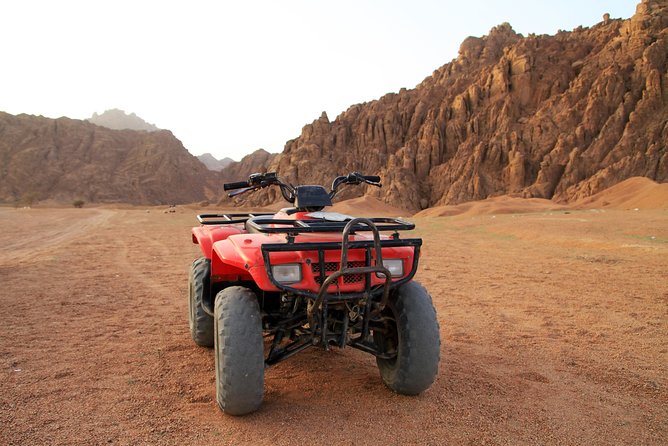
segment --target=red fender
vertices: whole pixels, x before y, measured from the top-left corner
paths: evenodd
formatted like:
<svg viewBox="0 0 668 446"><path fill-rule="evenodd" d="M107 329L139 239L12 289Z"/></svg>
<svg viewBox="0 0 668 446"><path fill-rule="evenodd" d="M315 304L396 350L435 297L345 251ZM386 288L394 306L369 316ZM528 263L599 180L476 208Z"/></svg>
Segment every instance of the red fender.
<svg viewBox="0 0 668 446"><path fill-rule="evenodd" d="M245 231L242 227L234 225L225 225L223 226L201 226L192 228L192 234L191 234L193 243L199 245L202 252L202 255L208 259L212 259L212 247L215 242L226 239L231 235L244 233Z"/></svg>

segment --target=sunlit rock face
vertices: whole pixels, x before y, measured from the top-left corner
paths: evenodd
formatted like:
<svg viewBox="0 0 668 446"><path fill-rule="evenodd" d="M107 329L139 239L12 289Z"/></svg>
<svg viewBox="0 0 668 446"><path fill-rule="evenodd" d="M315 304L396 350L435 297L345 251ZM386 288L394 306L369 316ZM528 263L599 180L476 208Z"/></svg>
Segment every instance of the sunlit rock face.
<svg viewBox="0 0 668 446"><path fill-rule="evenodd" d="M218 197L221 193L215 173L210 171L184 148L179 140L166 130L156 131L113 130L84 121L65 118L51 119L38 116L22 115L15 116L0 112L0 201L17 203L50 200L65 202L72 200L84 200L88 202L118 202L138 204L171 204L192 202Z"/></svg>
<svg viewBox="0 0 668 446"><path fill-rule="evenodd" d="M390 204L412 210L479 199L502 194L546 198L564 202L589 196L632 176L644 176L659 182L668 182L668 108L668 61L668 10L665 2L648 0L638 4L635 16L627 20L605 18L594 26L548 36L521 36L507 22L492 29L486 37L468 37L461 45L458 57L435 71L415 88L389 94L372 102L354 105L331 122L326 114L304 127L299 137L286 143L285 150L267 167L298 184L326 184L336 175L356 171L383 176L383 188L350 189L343 198L364 192ZM281 199L276 191L267 190L250 197L251 204L262 205Z"/></svg>

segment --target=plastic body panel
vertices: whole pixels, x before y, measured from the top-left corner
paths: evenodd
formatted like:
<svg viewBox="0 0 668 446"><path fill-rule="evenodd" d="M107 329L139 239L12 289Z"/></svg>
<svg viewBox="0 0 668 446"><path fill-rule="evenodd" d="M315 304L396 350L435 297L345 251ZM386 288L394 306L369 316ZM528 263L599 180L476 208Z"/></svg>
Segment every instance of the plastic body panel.
<svg viewBox="0 0 668 446"><path fill-rule="evenodd" d="M317 293L327 274L318 268L320 254L316 248L319 244L341 242L342 236L340 232L306 233L290 237L283 233L270 234L264 233L248 233L243 223L218 225L203 225L192 229L192 241L199 245L203 255L211 260L211 282L225 282L253 281L259 289L266 291L281 291L272 282L268 274L262 252L262 245L272 244L285 244L286 251L271 252L269 257L271 265L289 264L299 264L301 268L301 281L289 284L291 288ZM414 260L415 249L410 246L382 247L382 259L399 259L403 261L404 277L414 274L411 268L416 267ZM349 280L331 284L326 292L333 293L363 292L364 280ZM358 265L368 263L367 256L371 257L371 265L374 261L373 255L369 255L366 249L350 249L348 256L348 265ZM341 254L340 250L324 250L324 262L328 265L336 265L336 269L340 268ZM307 220L311 219L306 212L287 213L282 210L273 217L278 220ZM373 237L366 233L351 235L350 241L372 241ZM289 244L301 245L313 243L314 249L298 250L289 250ZM371 275L371 287L384 284L384 278ZM381 240L392 240L387 236L381 236ZM393 277L393 282L402 278Z"/></svg>

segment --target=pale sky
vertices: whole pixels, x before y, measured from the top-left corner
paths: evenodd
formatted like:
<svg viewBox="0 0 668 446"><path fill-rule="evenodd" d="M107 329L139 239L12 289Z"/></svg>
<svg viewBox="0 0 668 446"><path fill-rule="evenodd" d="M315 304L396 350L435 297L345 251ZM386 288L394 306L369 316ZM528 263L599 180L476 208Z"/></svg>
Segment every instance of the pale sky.
<svg viewBox="0 0 668 446"><path fill-rule="evenodd" d="M0 3L0 111L82 119L115 107L133 113L158 127L171 130L195 156L209 151L219 158L227 156L237 159L259 148L279 153L287 140L298 137L302 127L326 111L331 121L351 105L373 100L403 87L413 88L438 68L456 57L460 43L469 35L482 36L501 22L509 22L518 33L550 34L600 22L605 11L613 18L630 18L639 0L534 0L503 1L483 0L456 1L444 0L339 0L185 1L113 0L11 0Z"/></svg>

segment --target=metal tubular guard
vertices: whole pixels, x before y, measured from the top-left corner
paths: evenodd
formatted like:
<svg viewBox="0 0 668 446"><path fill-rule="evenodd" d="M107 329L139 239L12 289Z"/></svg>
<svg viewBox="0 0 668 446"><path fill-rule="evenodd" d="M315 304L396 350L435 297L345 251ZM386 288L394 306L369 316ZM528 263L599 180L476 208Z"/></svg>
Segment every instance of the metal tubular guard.
<svg viewBox="0 0 668 446"><path fill-rule="evenodd" d="M197 221L203 225L222 225L231 224L244 223L251 218L273 215L272 213L258 212L260 213L244 213L222 214L201 214L197 215Z"/></svg>
<svg viewBox="0 0 668 446"><path fill-rule="evenodd" d="M372 351L362 342L369 336L369 320L381 312L388 302L390 289L401 285L411 280L416 273L422 239L401 239L397 237L381 241L378 229L372 219L356 218L349 221L344 227L341 242L316 242L296 243L289 236L286 244L265 244L261 246L266 271L271 282L279 289L310 298L315 301L307 313L310 326L315 327L314 315L319 311L321 315L321 326L320 341L324 347L328 349L327 334L327 309L330 302L350 300L364 298L366 301L361 341L353 342L351 346L367 351ZM277 281L273 276L270 257L270 252L318 251L319 265L324 277L325 265L324 254L325 250L341 250L341 265L339 270L326 277L317 293L288 286ZM393 283L391 273L382 265L382 247L402 247L404 246L414 247L413 260L409 274ZM335 294L327 293L327 289L340 277L355 274L365 274L365 291L355 293ZM348 253L350 249L366 249L366 263L370 266L348 268ZM350 234L360 230L373 231L373 241L349 241ZM386 279L382 287L371 288L371 277L374 273L383 275ZM296 228L268 228L273 232L289 233ZM381 296L379 304L375 309L371 309L373 298L379 295ZM375 251L376 264L371 266L371 249ZM253 225L257 219L251 219L248 224Z"/></svg>
<svg viewBox="0 0 668 446"><path fill-rule="evenodd" d="M341 269L335 272L325 279L318 293L318 295L313 305L307 313L310 324L313 319L314 312L321 310L322 317L321 322L321 344L327 349L328 345L327 340L327 315L329 296L326 291L333 281L342 276L354 274L369 274L374 273L383 275L385 279L381 301L375 312L369 312L371 299L367 297L367 302L364 320L366 321L374 315L382 311L388 300L391 281L391 273L383 266L379 232L375 225L368 219L362 218L356 218L349 221L344 229L342 237L341 264ZM358 223L362 223L372 230L374 239L373 244L373 248L375 251L375 266L371 266L348 268L348 254L349 236L352 229ZM369 278L367 277L367 292L369 289Z"/></svg>
<svg viewBox="0 0 668 446"><path fill-rule="evenodd" d="M322 220L305 220L283 219L276 219L269 217L255 217L248 220L247 225L256 232L269 233L282 233L293 234L306 233L329 232L340 232L350 225L351 220L355 222L351 227L353 231L373 231L372 227L367 227L357 224L363 221L372 222L377 231L396 231L411 230L415 228L415 224L396 218L384 218L386 217L364 219L356 218L345 222Z"/></svg>
<svg viewBox="0 0 668 446"><path fill-rule="evenodd" d="M381 301L381 311L387 301L389 293L389 286L391 282L391 273L383 266L379 232L375 226L370 220L363 218L356 218L349 221L345 227L342 236L341 259L341 269L335 272L326 278L321 286L316 299L308 314L310 319L315 311L319 310L326 296L330 296L325 292L331 284L340 277L345 275L375 273L381 273L385 278L385 282L383 286L383 297ZM356 223L363 223L372 230L374 239L373 246L376 256L375 266L371 266L348 268L349 235L352 228Z"/></svg>
<svg viewBox="0 0 668 446"><path fill-rule="evenodd" d="M308 242L306 243L264 244L261 248L266 271L270 280L278 289L314 299L317 299L319 292L315 293L308 290L298 289L278 282L274 277L271 268L270 253L275 252L317 251L322 259L322 263L324 263L324 251L331 250L342 250L342 242ZM380 241L381 248L392 247L402 247L406 246L413 247L414 251L413 262L411 269L408 275L399 280L392 283L394 287L404 284L413 278L416 273L422 239L405 239L397 240L391 239ZM348 243L349 249L365 249L370 250L373 246L373 241L352 241ZM334 296L338 300L349 300L366 296L369 293L365 292L348 293L341 295L331 295L330 301ZM370 292L373 296L380 294L380 290L371 290Z"/></svg>

